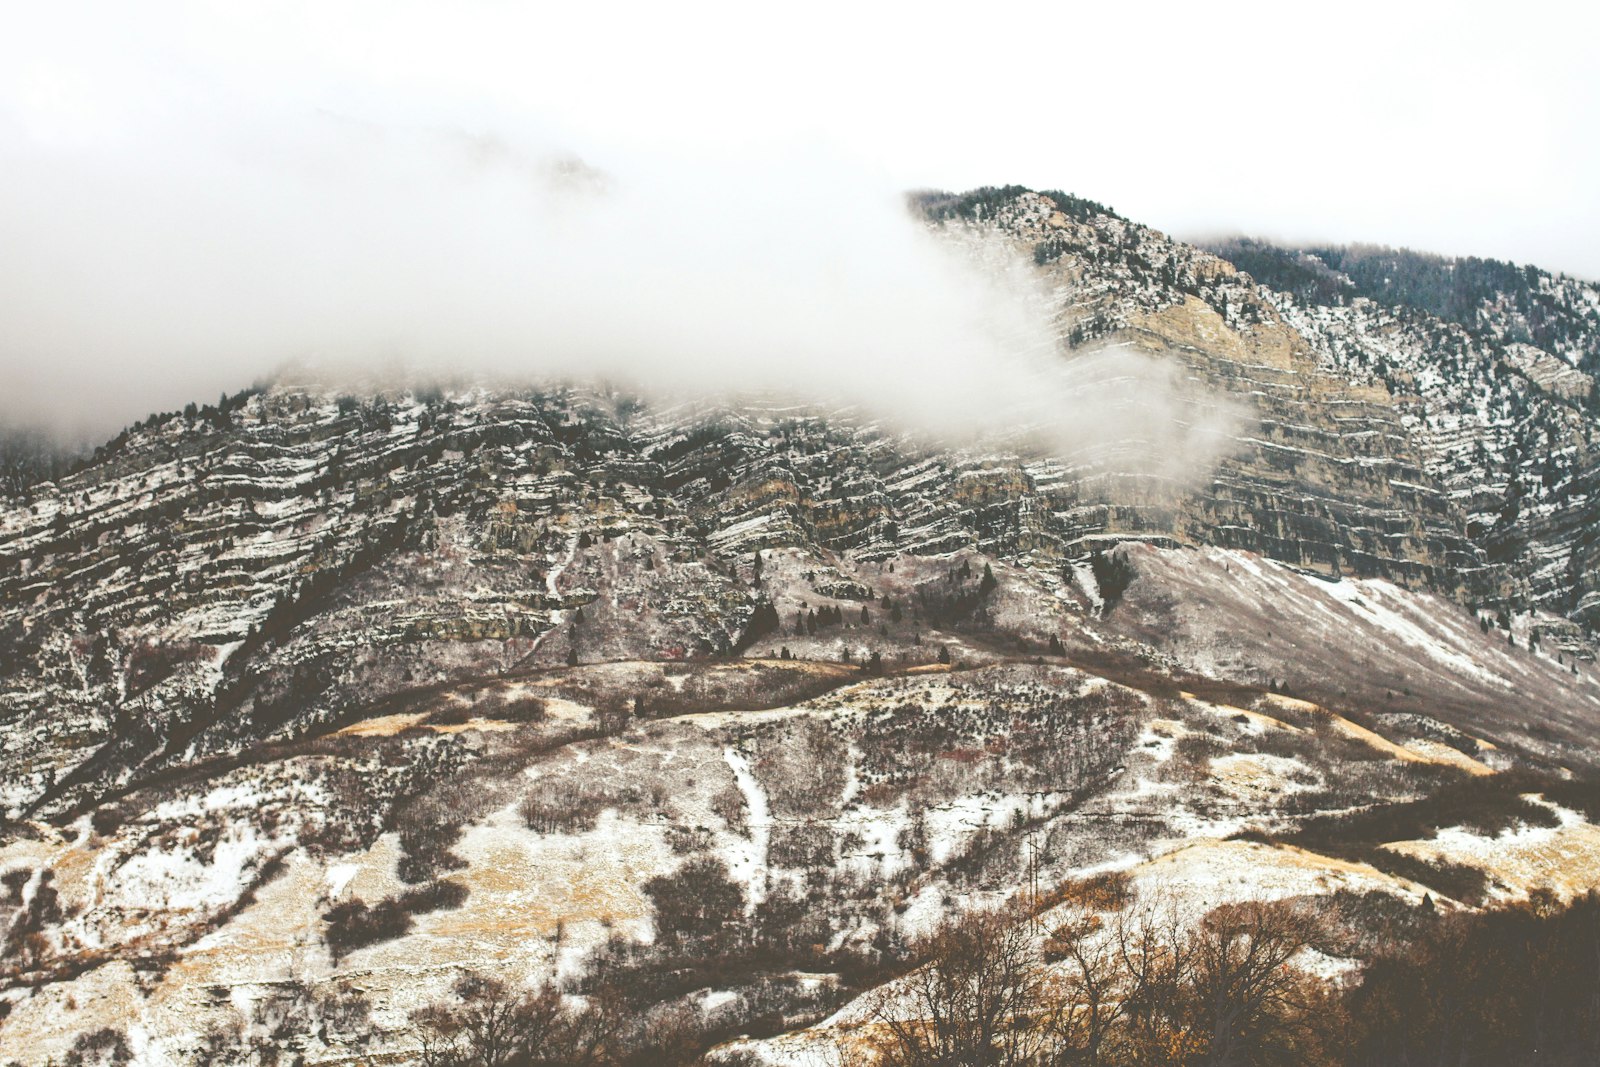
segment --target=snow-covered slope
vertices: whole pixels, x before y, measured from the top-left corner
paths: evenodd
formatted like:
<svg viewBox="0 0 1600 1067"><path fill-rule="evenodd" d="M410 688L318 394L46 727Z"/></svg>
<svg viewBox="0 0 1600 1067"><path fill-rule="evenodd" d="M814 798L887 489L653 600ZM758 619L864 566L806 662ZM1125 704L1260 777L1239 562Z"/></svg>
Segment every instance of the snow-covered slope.
<svg viewBox="0 0 1600 1067"><path fill-rule="evenodd" d="M0 1062L62 1060L81 1034L117 1029L142 1063L223 1062L253 1042L327 1060L414 1052L413 1014L469 971L590 991L620 983L639 1030L682 1016L707 1044L753 1029L797 1032L833 1016L903 962L908 942L953 914L1112 870L1203 908L1245 896L1366 896L1452 907L1592 884L1599 700L1590 635L1588 362L1364 296L1323 304L1263 288L1228 262L1074 198L997 190L919 202L943 239L1030 261L1059 332L1061 368L1128 352L1165 369L1173 418L1223 437L1202 476L1099 462L1133 444L1109 438L1068 457L1032 445L1041 426L1013 426L962 449L915 440L850 409L815 410L779 398L667 407L593 386L406 388L359 394L291 381L135 426L81 469L0 506L0 987ZM1387 837L1334 832L1355 814L1404 808Z"/></svg>

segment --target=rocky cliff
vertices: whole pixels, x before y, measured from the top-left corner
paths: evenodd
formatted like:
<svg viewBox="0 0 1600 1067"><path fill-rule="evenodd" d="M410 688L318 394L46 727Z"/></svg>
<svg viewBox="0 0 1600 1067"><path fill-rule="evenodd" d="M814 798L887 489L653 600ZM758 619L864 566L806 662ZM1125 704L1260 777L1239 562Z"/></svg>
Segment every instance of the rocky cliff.
<svg viewBox="0 0 1600 1067"><path fill-rule="evenodd" d="M292 1048L317 1063L416 1052L413 1012L470 969L507 979L620 982L640 1049L663 1018L692 1017L703 1044L760 1027L779 1035L821 1020L905 962L908 940L946 915L1007 897L1025 878L1063 883L1108 868L1153 882L1214 867L1310 896L1346 891L1471 907L1552 881L1575 893L1599 855L1590 794L1600 690L1591 674L1590 357L1547 319L1586 314L1575 296L1514 339L1401 303L1267 287L1232 263L1074 197L1009 189L914 198L935 236L978 254L1020 259L1056 335L1052 363L1115 408L1069 451L1044 415L953 446L889 426L863 410L767 396L691 404L572 384L353 387L293 378L136 424L68 475L28 485L0 507L0 924L6 932L0 1061L46 1062L98 1027L120 1032L148 1063L247 1062L263 1048ZM1309 843L1310 826L1373 800L1436 812L1395 839ZM1483 821L1542 834L1516 865L1489 861ZM1491 816L1446 802L1476 779L1494 780ZM727 913L684 913L690 883Z"/></svg>

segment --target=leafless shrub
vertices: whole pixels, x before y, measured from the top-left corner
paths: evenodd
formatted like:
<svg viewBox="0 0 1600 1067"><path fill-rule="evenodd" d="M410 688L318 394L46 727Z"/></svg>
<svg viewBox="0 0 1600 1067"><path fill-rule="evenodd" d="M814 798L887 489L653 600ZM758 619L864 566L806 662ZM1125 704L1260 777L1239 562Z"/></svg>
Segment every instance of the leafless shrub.
<svg viewBox="0 0 1600 1067"><path fill-rule="evenodd" d="M265 991L247 1017L236 1010L202 1034L193 1054L196 1062L204 1067L234 1067L239 1064L249 1064L253 1067L285 1067L303 1062L303 1057L290 1052L311 1035L353 1051L367 1047L375 1036L371 1020L371 1005L360 991L343 985L317 990L303 981L292 980Z"/></svg>
<svg viewBox="0 0 1600 1067"><path fill-rule="evenodd" d="M351 951L375 943L400 937L409 931L412 925L409 913L392 898L388 898L371 907L361 898L353 898L333 906L323 917L327 925L324 938L336 963Z"/></svg>
<svg viewBox="0 0 1600 1067"><path fill-rule="evenodd" d="M450 851L461 836L463 822L475 816L491 793L480 782L452 783L455 787L436 786L410 799L397 808L392 819L403 854L399 866L401 880L413 884L426 882L447 871L462 868L466 863Z"/></svg>
<svg viewBox="0 0 1600 1067"><path fill-rule="evenodd" d="M933 1067L945 1064L978 1064L1011 1067L1032 1063L1041 1037L1028 1023L1042 999L1042 974L1029 930L1013 913L983 913L949 924L916 946L916 956L924 962L899 982L877 994L869 1009L880 1034L873 1042L880 1062L888 1067Z"/></svg>
<svg viewBox="0 0 1600 1067"><path fill-rule="evenodd" d="M690 861L674 873L649 879L643 887L655 906L658 936L668 942L682 944L700 941L719 942L735 934L744 916L744 892L730 877L724 864L718 859L707 857Z"/></svg>
<svg viewBox="0 0 1600 1067"><path fill-rule="evenodd" d="M770 835L768 859L772 866L794 868L831 868L836 856L834 835L831 825L825 822L807 820L803 822L783 822L774 824Z"/></svg>
<svg viewBox="0 0 1600 1067"><path fill-rule="evenodd" d="M668 843L675 855L694 855L708 852L714 843L711 831L703 827L689 827L675 824L668 827L666 832Z"/></svg>
<svg viewBox="0 0 1600 1067"><path fill-rule="evenodd" d="M127 667L127 692L131 696L150 688L171 676L182 665L208 660L215 656L213 647L190 640L162 643L147 639L135 645L128 654Z"/></svg>
<svg viewBox="0 0 1600 1067"><path fill-rule="evenodd" d="M836 736L825 720L807 719L799 722L788 721L778 730L758 736L754 743L754 766L758 776L766 786L773 814L788 817L816 816L834 810L844 787L849 754L844 742Z"/></svg>
<svg viewBox="0 0 1600 1067"><path fill-rule="evenodd" d="M454 882L433 882L424 888L409 891L397 897L387 897L371 907L358 897L336 904L323 915L326 924L325 939L335 962L355 949L404 936L412 927L412 915L459 907L469 895L466 887Z"/></svg>
<svg viewBox="0 0 1600 1067"><path fill-rule="evenodd" d="M1190 732L1174 742L1173 756L1169 764L1171 773L1190 781L1204 780L1209 774L1211 761L1231 751L1228 745L1218 738L1206 733Z"/></svg>
<svg viewBox="0 0 1600 1067"><path fill-rule="evenodd" d="M644 798L640 790L631 786L615 791L600 783L563 777L556 779L541 779L528 790L520 804L519 811L528 828L542 834L585 832L594 828L601 812L608 808L640 803Z"/></svg>
<svg viewBox="0 0 1600 1067"><path fill-rule="evenodd" d="M132 1051L123 1031L111 1028L103 1028L92 1032L81 1034L75 1039L63 1061L64 1067L120 1067L132 1061Z"/></svg>
<svg viewBox="0 0 1600 1067"><path fill-rule="evenodd" d="M546 717L546 705L544 699L532 694L491 688L473 692L471 703L453 701L429 716L428 723L442 725L463 723L474 719L483 719L522 723L543 722Z"/></svg>
<svg viewBox="0 0 1600 1067"><path fill-rule="evenodd" d="M732 832L741 835L748 834L747 807L745 796L735 783L729 783L712 798L711 805L713 811L722 818Z"/></svg>
<svg viewBox="0 0 1600 1067"><path fill-rule="evenodd" d="M9 928L5 932L0 961L0 973L14 969L26 970L47 957L52 951L50 933L64 918L52 870L44 869L35 879L30 871L27 878L18 880L14 872L7 872L13 883L21 883L16 891L19 902ZM29 894L26 887L31 884L33 890Z"/></svg>
<svg viewBox="0 0 1600 1067"><path fill-rule="evenodd" d="M896 1067L942 1067L949 1064L1026 1067L1042 1063L1087 1065L1325 1063L1325 988L1290 964L1317 933L1315 915L1298 905L1249 902L1223 906L1195 922L1168 901L1139 902L1120 911L1079 910L1047 934L1041 951L1028 915L1009 909L954 920L915 946L916 969L877 993L871 1005L878 1062Z"/></svg>
<svg viewBox="0 0 1600 1067"><path fill-rule="evenodd" d="M550 984L532 991L516 990L495 979L470 974L457 981L452 1000L436 1003L413 1013L412 1024L421 1046L419 1059L423 1067L597 1067L617 1063L619 1034L627 1019L609 998L595 997L580 1004L570 1002Z"/></svg>

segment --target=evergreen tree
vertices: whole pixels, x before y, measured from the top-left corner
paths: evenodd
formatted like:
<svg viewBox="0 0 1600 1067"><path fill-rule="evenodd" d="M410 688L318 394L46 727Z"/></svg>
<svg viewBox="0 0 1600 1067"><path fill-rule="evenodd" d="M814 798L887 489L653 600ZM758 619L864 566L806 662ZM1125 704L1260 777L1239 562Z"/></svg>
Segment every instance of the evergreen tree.
<svg viewBox="0 0 1600 1067"><path fill-rule="evenodd" d="M755 606L750 620L743 634L733 648L734 653L741 652L751 646L763 637L779 632L781 628L781 622L776 608L770 600L762 599Z"/></svg>

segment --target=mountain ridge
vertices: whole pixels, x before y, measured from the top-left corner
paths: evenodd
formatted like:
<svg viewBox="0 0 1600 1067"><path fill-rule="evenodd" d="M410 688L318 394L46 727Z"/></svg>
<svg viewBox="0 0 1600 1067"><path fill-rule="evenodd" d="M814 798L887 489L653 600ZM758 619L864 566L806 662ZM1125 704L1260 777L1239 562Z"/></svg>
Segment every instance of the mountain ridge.
<svg viewBox="0 0 1600 1067"><path fill-rule="evenodd" d="M1532 347L1364 297L1316 305L1264 286L1230 262L1085 202L1009 187L915 198L940 240L1003 252L1034 274L1066 368L1101 358L1158 370L1164 413L1216 446L1205 474L1140 462L1151 447L1133 418L1062 456L1025 425L957 444L921 439L861 410L763 398L666 404L613 387L567 383L350 386L282 380L135 425L70 474L7 499L0 515L0 874L9 961L0 972L0 1057L59 1058L96 1026L119 1029L149 1063L242 1062L271 1046L330 1063L373 1053L416 1058L419 1011L474 974L627 995L628 1041L651 1050L651 1026L691 1016L700 1048L755 1031L833 1041L941 921L1013 899L1022 884L1072 885L1110 870L1146 887L1179 870L1187 905L1216 907L1206 868L1299 900L1375 892L1397 907L1469 910L1526 896L1559 873L1569 896L1600 863L1593 845L1600 678L1593 667L1592 414L1571 383L1542 373ZM1521 835L1516 868L1492 859L1500 831ZM728 1045L782 1063L784 1044Z"/></svg>

